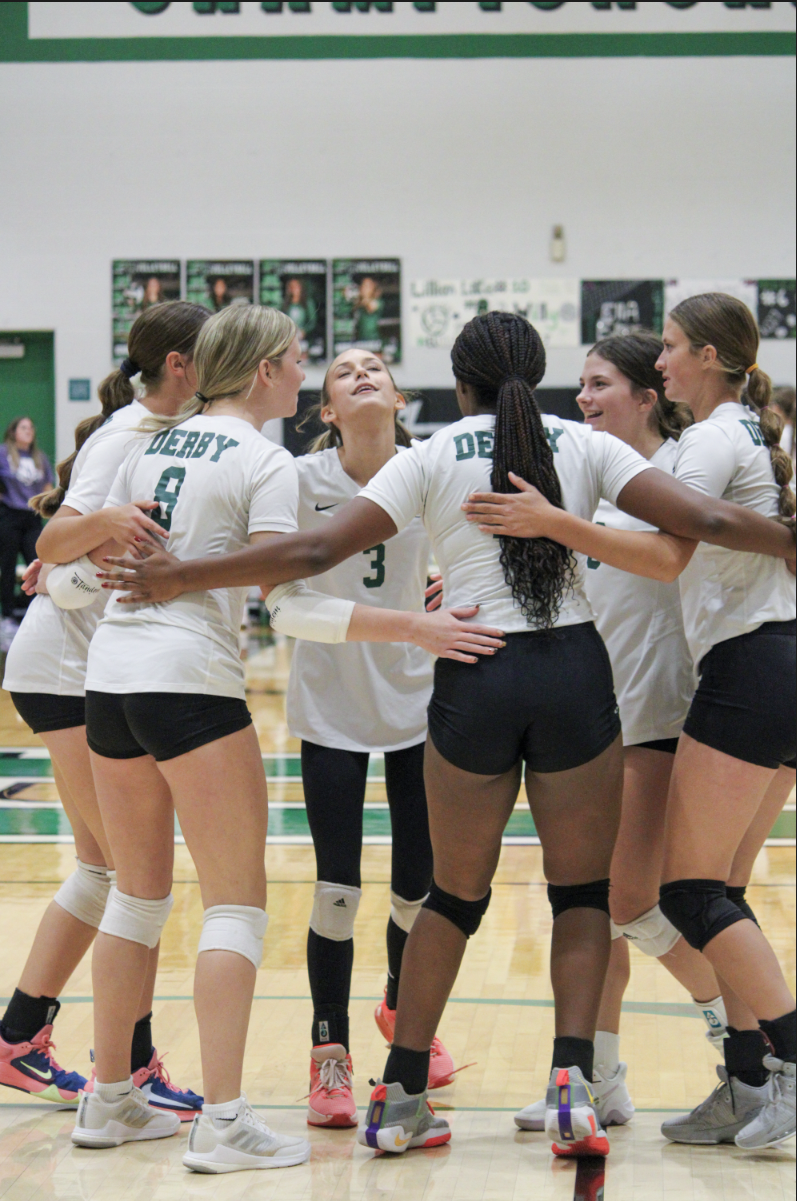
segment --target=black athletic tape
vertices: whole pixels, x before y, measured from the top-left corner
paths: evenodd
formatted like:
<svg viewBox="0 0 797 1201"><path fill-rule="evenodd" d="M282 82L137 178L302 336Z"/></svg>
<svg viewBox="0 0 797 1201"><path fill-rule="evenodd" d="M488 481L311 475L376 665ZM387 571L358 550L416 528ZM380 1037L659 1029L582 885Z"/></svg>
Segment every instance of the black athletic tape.
<svg viewBox="0 0 797 1201"><path fill-rule="evenodd" d="M746 915L726 894L725 881L709 879L686 879L662 885L660 889L660 909L692 947L702 952L706 945L721 932L737 922L745 919Z"/></svg>
<svg viewBox="0 0 797 1201"><path fill-rule="evenodd" d="M754 912L746 899L746 886L732 886L726 885L726 895L728 899L740 909L745 916L757 925L760 925Z"/></svg>
<svg viewBox="0 0 797 1201"><path fill-rule="evenodd" d="M457 927L468 938L478 930L481 920L489 905L491 897L491 887L483 898L477 901L468 901L447 893L438 887L433 878L429 892L422 907L438 913Z"/></svg>
<svg viewBox="0 0 797 1201"><path fill-rule="evenodd" d="M555 919L567 910L575 908L589 908L598 910L609 914L609 893L610 879L604 879L576 885L564 886L549 884L547 889L549 902Z"/></svg>

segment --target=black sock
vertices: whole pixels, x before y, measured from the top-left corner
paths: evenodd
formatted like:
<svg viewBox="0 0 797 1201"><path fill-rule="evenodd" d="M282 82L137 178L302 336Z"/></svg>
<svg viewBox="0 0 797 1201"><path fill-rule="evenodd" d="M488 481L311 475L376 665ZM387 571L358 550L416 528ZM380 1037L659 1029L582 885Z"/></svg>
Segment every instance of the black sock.
<svg viewBox="0 0 797 1201"><path fill-rule="evenodd" d="M740 1030L728 1025L728 1035L723 1041L723 1049L725 1065L729 1075L752 1087L762 1087L766 1082L769 1074L763 1066L763 1057L769 1050L762 1030Z"/></svg>
<svg viewBox="0 0 797 1201"><path fill-rule="evenodd" d="M0 1034L7 1043L18 1043L31 1040L44 1026L53 1024L61 1004L56 998L43 996L33 997L16 988L0 1024Z"/></svg>
<svg viewBox="0 0 797 1201"><path fill-rule="evenodd" d="M391 1048L382 1080L386 1084L399 1082L407 1095L417 1095L425 1091L428 1083L430 1051L420 1052L398 1046L394 1043Z"/></svg>
<svg viewBox="0 0 797 1201"><path fill-rule="evenodd" d="M793 1063L797 1061L797 1009L792 1011L774 1020L760 1020L759 1024L761 1029L773 1046L776 1057L784 1061Z"/></svg>
<svg viewBox="0 0 797 1201"><path fill-rule="evenodd" d="M554 1046L552 1064L552 1068L567 1068L573 1066L579 1067L586 1082L592 1082L593 1077L594 1043L590 1040L566 1036L554 1037Z"/></svg>
<svg viewBox="0 0 797 1201"><path fill-rule="evenodd" d="M153 1055L153 1049L151 1027L152 1012L136 1022L133 1035L131 1050L131 1073L134 1073L144 1067L148 1067Z"/></svg>
<svg viewBox="0 0 797 1201"><path fill-rule="evenodd" d="M348 1013L349 998L354 949L353 939L337 941L324 938L311 929L308 931L307 952L308 973L314 1010L312 1037L314 1046L326 1043L339 1043L349 1050Z"/></svg>
<svg viewBox="0 0 797 1201"><path fill-rule="evenodd" d="M390 916L387 927L387 937L388 973L386 1003L389 1009L396 1010L397 1002L400 972L404 948L408 935Z"/></svg>

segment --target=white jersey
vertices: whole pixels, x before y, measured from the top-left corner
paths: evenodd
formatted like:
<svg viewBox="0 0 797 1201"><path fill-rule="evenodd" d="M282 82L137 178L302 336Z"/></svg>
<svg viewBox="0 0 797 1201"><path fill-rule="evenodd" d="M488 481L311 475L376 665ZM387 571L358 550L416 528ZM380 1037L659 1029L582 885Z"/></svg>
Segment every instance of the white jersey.
<svg viewBox="0 0 797 1201"><path fill-rule="evenodd" d="M326 644L300 640L295 644L287 694L287 717L291 735L320 745L355 751L398 750L425 740L427 719L426 712L432 689L432 658L421 648L405 643L358 643ZM423 611L430 545L420 518L415 518L393 539L351 557L311 581L311 588L330 595L378 608ZM299 528L303 531L321 528L344 504L358 494L360 488L344 471L336 448L296 459L299 476Z"/></svg>
<svg viewBox="0 0 797 1201"><path fill-rule="evenodd" d="M624 745L675 738L680 734L694 690L694 671L684 632L678 581L666 583L632 574L588 558L586 580L587 594L596 615L596 625L604 640L612 663L616 695L621 717ZM606 500L600 500L594 520L610 529L629 531L651 531L655 528L623 512ZM677 442L669 438L649 460L651 465L671 474L676 456Z"/></svg>
<svg viewBox="0 0 797 1201"><path fill-rule="evenodd" d="M766 622L795 619L795 578L790 574L783 559L734 551L701 542L679 581L686 635L695 666L715 644L751 632ZM779 488L774 479L769 450L764 441L756 414L739 403L728 402L718 406L708 418L684 431L679 442L674 470L676 479L710 496L734 502L769 517L777 516Z"/></svg>
<svg viewBox="0 0 797 1201"><path fill-rule="evenodd" d="M134 499L152 498L160 502L159 522L169 531L168 550L182 560L232 552L247 546L250 534L260 531L291 532L296 530L297 474L291 454L267 440L247 422L237 417L196 415L177 426L142 439L122 465L105 504L122 505ZM239 633L248 587L186 593L164 604L120 605L112 594L90 647L86 685L89 690L114 693L159 692L193 693L244 698L244 670L239 651Z"/></svg>
<svg viewBox="0 0 797 1201"><path fill-rule="evenodd" d="M460 507L472 491L490 491L495 417L491 413L463 418L388 462L359 494L383 507L401 531L420 513L443 576L446 606L480 605L475 621L498 627L508 633L527 631L532 627L514 600L499 560L500 540L480 531L476 524L468 522ZM627 482L651 465L628 445L606 433L597 432L580 423L543 415L543 425L553 452L554 465L561 484L564 509L591 521L601 496L614 503ZM576 555L574 586L565 594L555 625L564 626L594 620L584 585L586 556Z"/></svg>
<svg viewBox="0 0 797 1201"><path fill-rule="evenodd" d="M90 606L74 610L60 610L47 595L37 595L29 607L7 657L3 687L11 691L76 696L84 696L86 667L89 645L104 610L107 594L101 592ZM74 461L69 489L62 503L84 516L102 508L120 465L136 442L138 425L151 413L141 404L135 401L118 410L94 432L81 448Z"/></svg>

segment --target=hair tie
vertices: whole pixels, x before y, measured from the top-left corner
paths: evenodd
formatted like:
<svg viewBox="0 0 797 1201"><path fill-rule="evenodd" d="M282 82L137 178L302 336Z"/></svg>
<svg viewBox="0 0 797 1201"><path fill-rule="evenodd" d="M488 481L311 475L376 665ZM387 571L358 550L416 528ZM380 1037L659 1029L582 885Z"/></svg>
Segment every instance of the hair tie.
<svg viewBox="0 0 797 1201"><path fill-rule="evenodd" d="M759 369L758 363L754 363L753 365L747 368L745 374L750 375L754 370Z"/></svg>
<svg viewBox="0 0 797 1201"><path fill-rule="evenodd" d="M208 398L201 392L198 389L195 394L196 396L202 403L207 404L211 403L209 398Z"/></svg>
<svg viewBox="0 0 797 1201"><path fill-rule="evenodd" d="M140 373L141 369L139 365L136 362L127 356L120 365L119 370L128 380Z"/></svg>
<svg viewBox="0 0 797 1201"><path fill-rule="evenodd" d="M501 382L501 386L508 383L515 382L524 383L531 387L529 382L525 377L518 373L512 373L505 377Z"/></svg>

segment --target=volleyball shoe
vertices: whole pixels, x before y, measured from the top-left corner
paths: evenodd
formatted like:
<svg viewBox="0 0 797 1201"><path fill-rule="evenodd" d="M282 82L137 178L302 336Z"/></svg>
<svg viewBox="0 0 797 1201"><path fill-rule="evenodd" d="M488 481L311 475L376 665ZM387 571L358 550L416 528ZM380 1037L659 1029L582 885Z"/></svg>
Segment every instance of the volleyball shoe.
<svg viewBox="0 0 797 1201"><path fill-rule="evenodd" d="M418 1095L407 1095L399 1082L386 1084L377 1079L370 1101L365 1121L358 1127L357 1142L373 1150L398 1154L414 1148L428 1148L438 1146L450 1141L451 1131L447 1121L437 1117L427 1099L427 1090Z"/></svg>
<svg viewBox="0 0 797 1201"><path fill-rule="evenodd" d="M46 1025L28 1041L10 1044L0 1037L0 1084L34 1095L39 1099L61 1104L78 1102L78 1093L86 1087L87 1080L79 1073L66 1071L57 1062L54 1055L55 1045L51 1040L53 1025Z"/></svg>
<svg viewBox="0 0 797 1201"><path fill-rule="evenodd" d="M752 1150L775 1146L792 1137L797 1129L796 1114L796 1064L768 1055L763 1060L764 1067L771 1073L765 1087L767 1100L758 1113L735 1137L736 1146L745 1150Z"/></svg>
<svg viewBox="0 0 797 1201"><path fill-rule="evenodd" d="M139 1069L132 1074L133 1084L144 1096L147 1102L153 1109L174 1114L182 1122L192 1121L196 1115L202 1111L203 1098L189 1089L182 1089L172 1084L162 1061L153 1047L152 1057L148 1065ZM91 1080L85 1084L85 1091L90 1093L94 1091L96 1073L93 1069ZM92 1062L94 1057L92 1050L91 1054Z"/></svg>
<svg viewBox="0 0 797 1201"><path fill-rule="evenodd" d="M718 1064L716 1069L720 1082L709 1097L688 1114L666 1120L661 1127L662 1134L672 1142L699 1145L714 1145L734 1142L736 1137L755 1119L765 1105L768 1097L767 1084L757 1087L745 1084L737 1078L730 1076L724 1066Z"/></svg>
<svg viewBox="0 0 797 1201"><path fill-rule="evenodd" d="M610 1148L607 1136L601 1124L591 1089L578 1066L567 1068L553 1068L546 1098L545 1130L552 1143L552 1150L555 1155L564 1157L607 1156Z"/></svg>
<svg viewBox="0 0 797 1201"><path fill-rule="evenodd" d="M104 1148L116 1146L129 1142L153 1140L172 1136L180 1130L180 1122L176 1115L155 1110L147 1103L147 1099L137 1087L131 1087L130 1091L112 1100L104 1100L94 1091L81 1093L75 1125L71 1135L71 1141L78 1146L93 1148Z"/></svg>
<svg viewBox="0 0 797 1201"><path fill-rule="evenodd" d="M314 1047L311 1052L310 1089L307 1121L310 1126L343 1127L353 1127L357 1125L357 1111L352 1089L352 1058L341 1044L325 1044Z"/></svg>
<svg viewBox="0 0 797 1201"><path fill-rule="evenodd" d="M626 1084L627 1064L622 1061L612 1075L603 1075L598 1067L593 1068L593 1080L591 1087L595 1106L602 1126L625 1125L636 1111ZM547 1099L541 1099L518 1112L515 1116L515 1124L521 1129L529 1131L541 1131L545 1129L545 1120L547 1108Z"/></svg>
<svg viewBox="0 0 797 1201"><path fill-rule="evenodd" d="M311 1148L307 1140L281 1135L271 1130L251 1108L243 1095L229 1106L212 1106L213 1110L223 1109L231 1111L224 1116L197 1115L190 1130L187 1150L183 1157L184 1166L197 1173L218 1174L246 1170L258 1170L288 1167L304 1163L310 1158Z"/></svg>
<svg viewBox="0 0 797 1201"><path fill-rule="evenodd" d="M444 1046L439 1038L435 1036L430 1049L430 1061L428 1083L428 1090L434 1090L444 1087L453 1082L456 1072L451 1055ZM396 1011L387 1008L386 991L383 999L377 1006L374 1015L378 1028L388 1043L392 1045L394 1037Z"/></svg>

